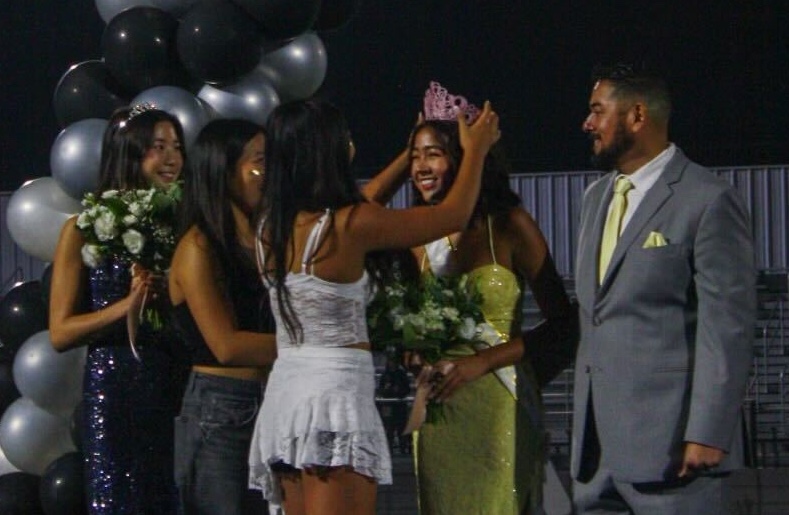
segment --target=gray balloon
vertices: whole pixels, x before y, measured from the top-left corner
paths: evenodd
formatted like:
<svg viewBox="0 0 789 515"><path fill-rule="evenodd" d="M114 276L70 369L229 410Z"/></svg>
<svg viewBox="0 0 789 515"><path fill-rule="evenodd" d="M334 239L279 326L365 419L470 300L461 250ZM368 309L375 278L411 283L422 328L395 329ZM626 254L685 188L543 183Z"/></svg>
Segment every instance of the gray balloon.
<svg viewBox="0 0 789 515"><path fill-rule="evenodd" d="M154 6L154 0L95 0L95 4L101 18L107 23L114 17L121 12L129 8L145 6L150 7Z"/></svg>
<svg viewBox="0 0 789 515"><path fill-rule="evenodd" d="M207 84L200 90L197 96L212 108L215 117L224 118L242 118L264 126L270 113L280 102L279 96L276 90L260 70L255 70L232 83L217 87Z"/></svg>
<svg viewBox="0 0 789 515"><path fill-rule="evenodd" d="M304 99L313 95L321 85L325 77L327 68L327 55L325 47L321 39L314 33L307 33L295 38L283 46L264 53L256 69L264 75L276 89L282 102Z"/></svg>
<svg viewBox="0 0 789 515"><path fill-rule="evenodd" d="M102 139L108 121L96 118L91 118L74 122L61 131L55 140L50 152L50 164L52 175L59 185L66 193L75 198L82 198L86 192L95 190L99 180Z"/></svg>
<svg viewBox="0 0 789 515"><path fill-rule="evenodd" d="M54 414L70 417L82 397L82 381L87 347L80 347L60 353L53 349L48 331L41 331L32 335L24 342L15 355L13 367L13 375L15 383L22 396L29 398L40 407Z"/></svg>
<svg viewBox="0 0 789 515"><path fill-rule="evenodd" d="M53 177L42 177L24 183L11 197L6 209L6 221L9 232L15 243L27 253L43 261L52 261L62 226L67 219L81 210L81 203L63 191Z"/></svg>
<svg viewBox="0 0 789 515"><path fill-rule="evenodd" d="M203 101L188 91L174 86L158 86L144 90L138 94L129 105L135 105L145 103L151 103L157 108L165 111L177 117L183 128L186 147L192 146L200 131L211 119L211 113L206 107Z"/></svg>
<svg viewBox="0 0 789 515"><path fill-rule="evenodd" d="M70 436L70 420L51 413L38 406L30 399L22 396L8 407L0 420L0 447L10 463L21 471L41 476L49 464L66 453L77 451Z"/></svg>
<svg viewBox="0 0 789 515"><path fill-rule="evenodd" d="M154 7L174 15L177 17L186 12L186 11L199 0L96 0L95 4L101 18L107 23L116 15L125 10L134 7Z"/></svg>
<svg viewBox="0 0 789 515"><path fill-rule="evenodd" d="M7 459L1 447L0 449L0 476L13 472L20 472L20 470L11 463Z"/></svg>

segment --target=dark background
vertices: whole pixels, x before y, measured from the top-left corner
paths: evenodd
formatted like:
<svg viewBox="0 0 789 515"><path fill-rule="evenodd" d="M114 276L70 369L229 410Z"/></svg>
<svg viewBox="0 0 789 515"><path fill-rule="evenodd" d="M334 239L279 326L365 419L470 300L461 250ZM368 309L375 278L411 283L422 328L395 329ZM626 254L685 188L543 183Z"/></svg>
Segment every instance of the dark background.
<svg viewBox="0 0 789 515"><path fill-rule="evenodd" d="M695 160L710 166L789 164L789 101L787 97L789 81L789 1L703 1L485 0L360 0L355 17L341 29L320 34L328 53L328 70L321 92L345 109L358 149L356 164L361 177L380 167L403 147L429 81L438 80L454 93L462 93L478 104L489 98L501 116L505 146L517 172L588 169L588 144L580 130L591 85L588 77L594 63L627 60L643 61L666 72L676 96L671 138ZM54 117L51 98L58 80L71 64L100 57L100 40L104 25L92 0L6 0L3 4L0 51L0 190L14 191L27 179L49 175L49 150L60 129Z"/></svg>

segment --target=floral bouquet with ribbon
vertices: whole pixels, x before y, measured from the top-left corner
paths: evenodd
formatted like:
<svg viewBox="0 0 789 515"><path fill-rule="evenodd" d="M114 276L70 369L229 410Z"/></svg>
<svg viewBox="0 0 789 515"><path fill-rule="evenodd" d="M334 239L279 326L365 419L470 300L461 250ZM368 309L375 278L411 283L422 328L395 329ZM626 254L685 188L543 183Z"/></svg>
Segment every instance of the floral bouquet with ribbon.
<svg viewBox="0 0 789 515"><path fill-rule="evenodd" d="M81 251L83 262L90 268L97 268L108 258L112 258L131 267L140 266L154 274L163 276L168 268L176 245L174 228L176 216L176 207L181 197L181 184L175 183L164 189L154 187L147 189L108 190L98 195L88 192L82 200L83 210L78 217L76 223L85 240ZM146 306L147 293L136 313L128 313L127 322L132 350L137 357L134 341L139 323L143 320L158 330L163 326L162 314L156 306Z"/></svg>
<svg viewBox="0 0 789 515"><path fill-rule="evenodd" d="M446 349L461 344L470 344L476 348L480 343L492 345L499 341L499 333L485 321L481 308L483 296L470 284L467 275L453 276L437 276L430 274L423 277L420 282L395 282L378 291L368 307L367 314L368 329L371 342L375 350L388 350L393 347L399 351L417 351L430 366L439 361ZM440 372L428 365L417 379L417 390L411 415L404 434L409 432L421 425L427 415L427 400L433 382L441 378ZM431 420L440 417L440 405L431 404Z"/></svg>

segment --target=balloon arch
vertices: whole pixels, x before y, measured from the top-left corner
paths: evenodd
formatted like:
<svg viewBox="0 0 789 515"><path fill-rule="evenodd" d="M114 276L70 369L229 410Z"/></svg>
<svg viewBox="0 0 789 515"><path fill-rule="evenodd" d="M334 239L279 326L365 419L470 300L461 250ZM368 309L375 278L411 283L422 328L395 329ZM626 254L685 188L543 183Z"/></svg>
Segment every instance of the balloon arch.
<svg viewBox="0 0 789 515"><path fill-rule="evenodd" d="M63 223L81 209L81 198L98 185L102 134L113 111L121 107L148 102L176 116L183 125L187 148L208 121L218 118L244 118L263 125L271 111L282 102L310 97L320 88L327 70L327 54L319 33L341 28L355 15L358 0L94 0L99 14L106 24L101 40L101 57L78 62L67 69L54 88L53 109L61 129L50 150L51 176L40 177L23 184L10 198L5 215L13 242L30 255L50 263ZM80 401L85 347L59 353L53 350L47 328L48 266L41 280L19 284L0 300L0 513L80 514L85 512L79 435Z"/></svg>

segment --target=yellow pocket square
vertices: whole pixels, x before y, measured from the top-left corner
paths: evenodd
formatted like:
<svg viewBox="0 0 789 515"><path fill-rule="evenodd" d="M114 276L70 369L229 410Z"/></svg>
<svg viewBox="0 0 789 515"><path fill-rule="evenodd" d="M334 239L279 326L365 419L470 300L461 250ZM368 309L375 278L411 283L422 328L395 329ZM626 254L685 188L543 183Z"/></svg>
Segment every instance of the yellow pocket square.
<svg viewBox="0 0 789 515"><path fill-rule="evenodd" d="M667 241L662 234L658 232L652 231L648 236L644 243L642 248L650 248L661 247L667 245Z"/></svg>

